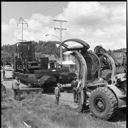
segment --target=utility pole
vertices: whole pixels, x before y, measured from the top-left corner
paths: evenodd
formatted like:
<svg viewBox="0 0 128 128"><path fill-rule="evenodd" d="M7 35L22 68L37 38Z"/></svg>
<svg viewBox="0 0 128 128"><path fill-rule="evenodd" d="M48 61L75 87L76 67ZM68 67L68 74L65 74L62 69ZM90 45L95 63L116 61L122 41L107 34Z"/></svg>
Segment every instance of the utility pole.
<svg viewBox="0 0 128 128"><path fill-rule="evenodd" d="M65 20L52 20L60 23L60 27L54 27L55 31L56 29L60 30L60 44L62 41L62 31L64 30L68 30L66 28L62 28L63 22L68 22ZM62 65L62 47L60 47L60 59Z"/></svg>
<svg viewBox="0 0 128 128"><path fill-rule="evenodd" d="M20 16L19 21L17 24L17 28L20 23L22 26L22 37L21 38L23 43L23 25L26 24L28 28L28 23L21 17Z"/></svg>

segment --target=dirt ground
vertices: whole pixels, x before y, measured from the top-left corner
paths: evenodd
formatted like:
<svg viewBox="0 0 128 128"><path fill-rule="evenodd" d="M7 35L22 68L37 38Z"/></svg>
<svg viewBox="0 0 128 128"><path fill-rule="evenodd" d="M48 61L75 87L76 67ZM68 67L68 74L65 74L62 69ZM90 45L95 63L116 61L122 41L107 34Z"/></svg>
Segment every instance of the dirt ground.
<svg viewBox="0 0 128 128"><path fill-rule="evenodd" d="M11 90L11 86L13 79L11 79L11 72L6 72L6 74L7 79L2 83L6 86L7 90L7 94L8 96L5 100L2 105L2 116L1 114L2 120L2 128L30 128L28 127L35 128L45 128L43 127L50 128L126 128L126 109L120 109L116 115L115 116L115 117L108 121L101 120L93 117L90 115L89 111L84 113L78 113L76 110L77 105L73 102L73 97L72 93L62 92L61 94L60 103L57 107L55 104L55 98L54 94L26 94L22 96L22 100L21 101L17 101L13 100L13 91ZM21 83L21 87L26 85L22 84ZM26 121L29 120L28 122Z"/></svg>

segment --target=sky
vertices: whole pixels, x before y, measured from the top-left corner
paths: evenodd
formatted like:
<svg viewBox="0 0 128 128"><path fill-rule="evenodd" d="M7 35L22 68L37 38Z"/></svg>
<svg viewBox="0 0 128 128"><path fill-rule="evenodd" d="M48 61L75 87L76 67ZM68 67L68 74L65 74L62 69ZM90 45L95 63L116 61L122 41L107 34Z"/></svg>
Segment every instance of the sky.
<svg viewBox="0 0 128 128"><path fill-rule="evenodd" d="M68 29L63 31L62 40L73 38L77 38L83 40L89 44L92 50L96 45L100 45L107 49L111 49L126 48L126 2L2 2L1 7L2 5L2 45L9 44L14 44L22 39L22 31L21 24L18 24L21 16L28 24L28 28L25 23L23 28L23 40L32 40L37 41L42 40L46 41L51 40L59 40L59 31L54 29L54 27L59 27L60 23L53 21L54 19L65 20L69 22L63 23L63 27Z"/></svg>

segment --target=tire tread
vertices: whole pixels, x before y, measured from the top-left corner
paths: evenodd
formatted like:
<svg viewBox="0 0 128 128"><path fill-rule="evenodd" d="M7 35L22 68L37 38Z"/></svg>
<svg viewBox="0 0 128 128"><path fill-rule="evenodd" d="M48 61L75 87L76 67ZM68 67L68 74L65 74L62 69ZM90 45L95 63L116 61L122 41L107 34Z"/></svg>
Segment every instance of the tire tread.
<svg viewBox="0 0 128 128"><path fill-rule="evenodd" d="M107 115L102 119L109 119L113 114L117 107L117 100L114 94L109 88L105 87L100 87L98 88L93 91L92 90L92 94L96 93L98 90L98 92L102 92L106 94L110 101L111 107L110 112L109 110L109 114L108 112ZM95 116L95 115L91 110L90 104L89 107L91 114Z"/></svg>

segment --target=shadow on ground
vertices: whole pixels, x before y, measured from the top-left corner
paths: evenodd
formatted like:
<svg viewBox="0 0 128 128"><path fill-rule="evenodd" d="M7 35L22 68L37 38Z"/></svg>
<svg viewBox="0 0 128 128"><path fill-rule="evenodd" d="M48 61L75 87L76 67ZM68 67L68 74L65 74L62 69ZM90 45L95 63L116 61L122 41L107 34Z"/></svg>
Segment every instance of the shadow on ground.
<svg viewBox="0 0 128 128"><path fill-rule="evenodd" d="M126 121L126 117L127 113L126 112L126 108L121 108L116 112L115 113L109 120L107 121L112 122L114 123L115 121L115 123L119 121L122 122ZM83 110L83 112L81 113L85 114L89 114L90 112L89 108L87 106L87 109ZM76 110L77 112L77 109ZM94 118L95 118L95 117L94 116Z"/></svg>
<svg viewBox="0 0 128 128"><path fill-rule="evenodd" d="M116 112L115 113L111 119L108 121L113 122L122 121L120 122L126 121L126 117L127 113L125 112L127 112L126 108L121 108Z"/></svg>

